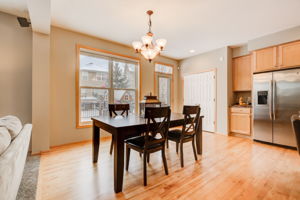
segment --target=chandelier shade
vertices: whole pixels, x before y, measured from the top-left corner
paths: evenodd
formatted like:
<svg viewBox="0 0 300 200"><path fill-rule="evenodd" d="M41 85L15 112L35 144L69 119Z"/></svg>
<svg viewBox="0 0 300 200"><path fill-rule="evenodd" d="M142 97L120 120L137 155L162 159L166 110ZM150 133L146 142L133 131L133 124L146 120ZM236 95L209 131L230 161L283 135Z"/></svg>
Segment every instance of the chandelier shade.
<svg viewBox="0 0 300 200"><path fill-rule="evenodd" d="M136 52L136 53L140 53L139 52L150 62L165 48L167 41L166 39L157 39L154 44L153 39L153 34L151 31L152 24L151 17L152 13L153 15L153 11L150 10L146 12L149 16L149 24L148 22L149 28L148 33L144 36L142 36L141 41L143 42L137 41L132 42L132 45Z"/></svg>

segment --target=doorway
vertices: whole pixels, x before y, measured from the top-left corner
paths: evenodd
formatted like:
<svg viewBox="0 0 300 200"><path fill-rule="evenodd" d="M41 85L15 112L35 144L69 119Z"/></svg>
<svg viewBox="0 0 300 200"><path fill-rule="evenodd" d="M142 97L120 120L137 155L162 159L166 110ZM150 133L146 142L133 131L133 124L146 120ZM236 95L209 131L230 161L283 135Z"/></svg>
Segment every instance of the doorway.
<svg viewBox="0 0 300 200"><path fill-rule="evenodd" d="M215 132L216 126L216 70L213 70L184 76L184 105L200 105L201 109L201 115L204 116L203 123L203 130L210 132Z"/></svg>

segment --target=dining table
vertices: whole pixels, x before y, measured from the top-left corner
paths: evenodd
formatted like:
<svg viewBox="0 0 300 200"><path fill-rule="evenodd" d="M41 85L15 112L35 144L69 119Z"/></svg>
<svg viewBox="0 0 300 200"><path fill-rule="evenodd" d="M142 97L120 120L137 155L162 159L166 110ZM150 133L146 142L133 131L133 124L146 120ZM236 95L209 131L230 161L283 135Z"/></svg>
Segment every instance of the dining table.
<svg viewBox="0 0 300 200"><path fill-rule="evenodd" d="M114 153L114 191L117 193L122 191L123 184L124 164L124 140L131 137L138 136L145 132L146 132L146 119L136 114L130 114L127 116L123 116L111 117L108 115L101 115L96 117L92 117L93 125L93 141L92 148L93 164L98 162L100 142L100 133L103 130L113 135ZM196 130L196 144L197 154L202 154L202 126L203 116L200 116L199 121L199 125ZM170 122L170 128L181 126L184 124L184 115L180 113L171 113Z"/></svg>

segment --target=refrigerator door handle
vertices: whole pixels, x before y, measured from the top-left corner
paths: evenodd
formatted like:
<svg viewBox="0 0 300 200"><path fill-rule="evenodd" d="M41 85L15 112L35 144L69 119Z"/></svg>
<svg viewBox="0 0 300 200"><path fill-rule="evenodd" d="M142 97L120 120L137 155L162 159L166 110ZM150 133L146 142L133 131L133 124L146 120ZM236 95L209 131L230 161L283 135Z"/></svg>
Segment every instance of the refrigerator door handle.
<svg viewBox="0 0 300 200"><path fill-rule="evenodd" d="M272 97L273 103L272 101L273 106L273 110L272 108L273 112L273 120L276 120L276 82L277 81L273 80L272 91Z"/></svg>
<svg viewBox="0 0 300 200"><path fill-rule="evenodd" d="M271 115L273 115L272 110L272 102L271 98L273 97L270 93L269 95L270 99L269 97L269 103L268 101L269 105L269 115L271 120L273 120L273 116ZM271 79L270 82L270 92L273 92L273 84Z"/></svg>

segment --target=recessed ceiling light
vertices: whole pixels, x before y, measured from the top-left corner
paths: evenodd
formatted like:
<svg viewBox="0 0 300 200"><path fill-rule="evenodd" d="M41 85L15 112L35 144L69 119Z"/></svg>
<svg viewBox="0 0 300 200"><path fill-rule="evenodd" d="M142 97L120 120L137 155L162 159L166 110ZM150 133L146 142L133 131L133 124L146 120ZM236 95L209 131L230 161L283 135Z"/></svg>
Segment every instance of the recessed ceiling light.
<svg viewBox="0 0 300 200"><path fill-rule="evenodd" d="M195 51L196 50L192 49L188 51L191 53L194 53Z"/></svg>

